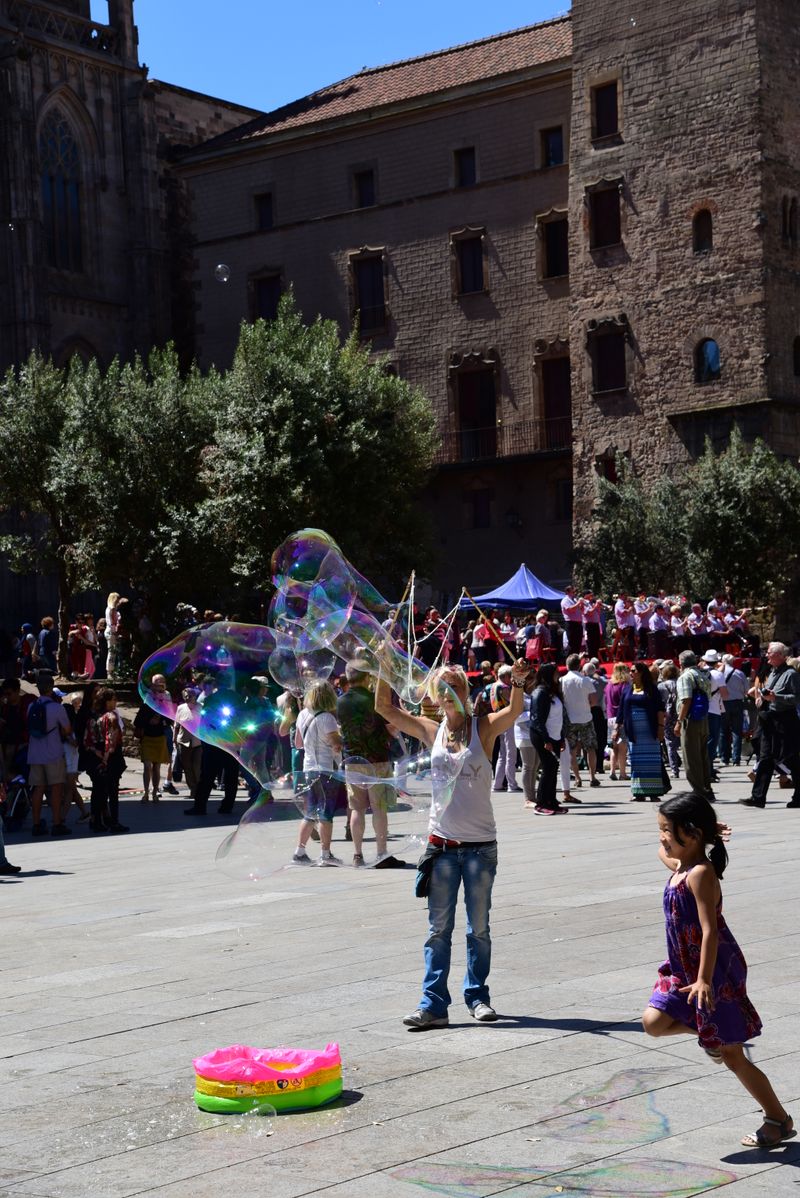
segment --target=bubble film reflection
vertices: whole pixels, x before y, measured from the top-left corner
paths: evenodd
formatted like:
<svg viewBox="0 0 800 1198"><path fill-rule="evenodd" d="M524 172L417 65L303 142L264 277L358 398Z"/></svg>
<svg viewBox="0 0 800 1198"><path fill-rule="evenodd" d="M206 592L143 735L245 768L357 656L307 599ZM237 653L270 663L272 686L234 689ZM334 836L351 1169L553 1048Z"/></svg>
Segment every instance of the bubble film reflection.
<svg viewBox="0 0 800 1198"><path fill-rule="evenodd" d="M337 791L337 815L346 812L345 786L365 792L367 839L370 814L389 822L390 852L418 848L424 839L431 789L438 814L448 804L468 746L448 740L448 751L432 770L428 751L412 753L401 736L391 749L389 772L376 783L376 755L360 759L350 751L347 762L325 770L320 786L310 773L296 779L295 793L278 789L269 774L279 727L286 736L290 724L267 698L267 685L271 678L301 706L306 695L350 664L374 679L381 676L406 705L421 706L425 715L452 704L462 714L466 697L457 693L461 684L445 676L427 697L429 670L399 644L406 632L411 609L405 605L389 619L390 604L344 557L335 542L322 530L305 529L288 538L273 554L272 569L276 592L269 606L269 627L221 620L185 631L147 660L140 673L139 690L145 702L174 721L178 704L187 702L180 723L201 741L231 753L264 790L259 801L248 810L236 832L224 841L217 858L221 868L235 877L256 880L285 867L305 816L308 822L326 818L330 800L319 795ZM166 678L166 690L153 689L153 680L158 673Z"/></svg>
<svg viewBox="0 0 800 1198"><path fill-rule="evenodd" d="M176 718L178 705L188 699L181 723L186 729L205 743L225 749L265 787L269 780L266 764L280 718L278 713L266 698L267 662L275 650L275 636L271 629L262 626L228 622L217 622L185 631L145 662L140 673L139 690L144 702L171 720ZM153 679L160 675L166 679L166 690L153 689ZM193 693L185 696L188 687Z"/></svg>

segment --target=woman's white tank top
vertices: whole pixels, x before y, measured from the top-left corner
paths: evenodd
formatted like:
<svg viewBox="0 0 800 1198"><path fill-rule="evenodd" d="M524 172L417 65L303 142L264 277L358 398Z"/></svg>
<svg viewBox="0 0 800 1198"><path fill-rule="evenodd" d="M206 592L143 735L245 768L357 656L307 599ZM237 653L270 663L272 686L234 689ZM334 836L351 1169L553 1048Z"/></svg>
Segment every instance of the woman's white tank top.
<svg viewBox="0 0 800 1198"><path fill-rule="evenodd" d="M447 750L445 741L446 721L440 725L431 753L432 797L429 832L445 839L471 843L496 840L496 828L491 800L491 789L493 777L491 764L484 751L478 732L478 719L473 717L469 747L458 754L452 754Z"/></svg>

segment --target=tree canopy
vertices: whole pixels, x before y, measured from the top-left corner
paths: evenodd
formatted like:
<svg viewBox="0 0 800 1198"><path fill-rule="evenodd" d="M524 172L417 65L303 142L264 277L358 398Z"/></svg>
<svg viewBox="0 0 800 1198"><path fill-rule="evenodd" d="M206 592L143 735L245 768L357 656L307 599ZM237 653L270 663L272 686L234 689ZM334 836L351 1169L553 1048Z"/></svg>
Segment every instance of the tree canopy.
<svg viewBox="0 0 800 1198"><path fill-rule="evenodd" d="M61 631L65 633L69 599L78 591L113 584L113 589L139 588L155 595L222 599L269 584L271 551L292 531L305 525L325 528L362 570L390 588L399 585L412 566L429 566L430 536L417 497L429 473L436 441L435 417L423 394L386 371L353 336L342 345L336 324L321 319L306 327L288 296L274 321L242 325L234 362L228 373L181 372L173 346L126 365L114 362L106 371L75 358L67 369L35 355L0 381L0 511L8 515L0 546L15 571L58 574Z"/></svg>
<svg viewBox="0 0 800 1198"><path fill-rule="evenodd" d="M749 446L735 427L728 447L718 455L707 440L703 455L671 477L662 477L649 489L628 469L616 485L598 478L597 500L590 527L575 555L576 572L583 583L608 594L621 588L654 592L660 587L696 595L710 595L728 583L739 602L777 604L796 586L798 562L796 527L800 504L800 474L793 462L782 460L760 440Z"/></svg>
<svg viewBox="0 0 800 1198"><path fill-rule="evenodd" d="M261 588L269 582L271 550L297 527L322 527L341 544L345 553L364 572L390 587L400 585L412 566L424 568L430 564L430 535L417 498L429 474L436 441L435 419L427 398L405 381L387 373L352 336L342 346L336 323L320 319L306 327L288 296L282 300L276 321L243 324L232 369L224 376L213 441L204 455L202 476L207 495L198 512L202 531L234 574Z"/></svg>

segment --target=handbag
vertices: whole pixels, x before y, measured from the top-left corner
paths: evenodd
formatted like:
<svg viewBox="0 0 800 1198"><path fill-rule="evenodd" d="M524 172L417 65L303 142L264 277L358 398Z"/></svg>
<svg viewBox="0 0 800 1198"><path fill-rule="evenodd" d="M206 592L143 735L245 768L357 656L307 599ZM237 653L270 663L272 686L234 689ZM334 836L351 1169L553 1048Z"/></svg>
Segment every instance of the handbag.
<svg viewBox="0 0 800 1198"><path fill-rule="evenodd" d="M431 877L436 858L444 852L443 847L428 844L418 862L415 883L415 896L422 899L429 895L430 889Z"/></svg>

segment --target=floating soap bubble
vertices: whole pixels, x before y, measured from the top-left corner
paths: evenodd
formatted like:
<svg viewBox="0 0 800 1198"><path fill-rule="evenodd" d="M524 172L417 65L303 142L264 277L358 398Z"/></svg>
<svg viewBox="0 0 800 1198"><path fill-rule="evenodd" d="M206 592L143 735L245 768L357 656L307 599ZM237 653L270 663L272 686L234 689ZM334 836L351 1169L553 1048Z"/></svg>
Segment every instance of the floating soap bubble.
<svg viewBox="0 0 800 1198"><path fill-rule="evenodd" d="M302 821L302 812L295 795L290 790L280 793L264 794L244 813L236 829L225 838L216 853L216 863L223 873L238 880L260 881L290 866L292 854L297 843Z"/></svg>
<svg viewBox="0 0 800 1198"><path fill-rule="evenodd" d="M272 571L277 591L269 607L269 627L222 621L184 631L145 662L140 675L139 692L148 704L173 720L188 683L199 692L180 722L200 740L230 752L265 790L235 831L219 848L218 863L232 876L257 880L289 865L305 819L307 823L330 822L332 794L336 794L336 817L345 812L345 784L358 793L356 806L366 808L367 845L382 837L380 824L389 823L389 853L418 850L425 839L432 792L434 813L440 818L448 804L467 749L466 743L447 741L447 752L409 754L401 738L388 756L391 764L352 758L324 773L322 780L301 776L295 794L273 786L268 765L273 756L282 713L264 698L267 675L299 700L350 662L374 678L382 677L407 705L420 705L424 714L436 718L437 710L451 703L464 713L458 694L444 681L427 697L428 669L397 642L396 635L410 615L409 609L399 611L399 624L385 619L391 606L345 558L332 538L320 530L306 529L288 538L273 554ZM156 674L166 677L166 689L153 685Z"/></svg>
<svg viewBox="0 0 800 1198"><path fill-rule="evenodd" d="M264 786L270 781L265 762L281 716L263 695L270 656L275 652L275 633L263 626L222 621L187 630L146 660L140 672L139 691L144 702L173 721L187 686L197 692L181 721L185 728L204 742L227 750ZM153 680L159 675L166 677L166 690L153 688Z"/></svg>
<svg viewBox="0 0 800 1198"><path fill-rule="evenodd" d="M217 281L222 284L227 284L231 277L231 269L227 264L221 263L214 268L214 276Z"/></svg>

